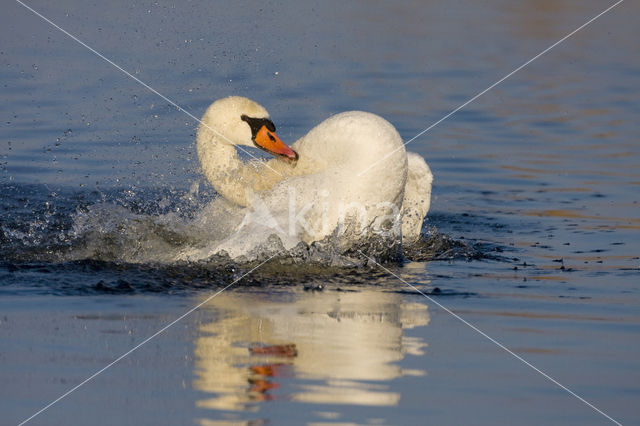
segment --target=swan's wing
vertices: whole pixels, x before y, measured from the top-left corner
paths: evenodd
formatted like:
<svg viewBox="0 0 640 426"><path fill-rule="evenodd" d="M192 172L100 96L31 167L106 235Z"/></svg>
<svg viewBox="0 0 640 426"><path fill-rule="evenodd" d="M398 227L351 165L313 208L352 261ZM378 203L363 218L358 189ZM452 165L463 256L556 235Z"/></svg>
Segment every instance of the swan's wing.
<svg viewBox="0 0 640 426"><path fill-rule="evenodd" d="M430 207L431 193L433 178L431 171L423 158L419 155L411 152L407 152L408 166L408 172L402 209L402 231L403 243L411 243L417 240L420 235L423 221Z"/></svg>

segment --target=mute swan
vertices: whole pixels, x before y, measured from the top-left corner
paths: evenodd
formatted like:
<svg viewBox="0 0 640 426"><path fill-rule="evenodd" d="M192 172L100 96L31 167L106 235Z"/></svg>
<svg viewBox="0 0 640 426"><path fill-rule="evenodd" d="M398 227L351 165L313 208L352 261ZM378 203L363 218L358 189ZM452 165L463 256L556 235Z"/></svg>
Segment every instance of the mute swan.
<svg viewBox="0 0 640 426"><path fill-rule="evenodd" d="M345 112L332 116L318 125L288 148L276 135L275 128L265 108L247 98L232 96L214 102L206 111L197 132L197 150L203 172L216 191L229 201L244 208L242 222L228 239L195 253L184 254L187 259L204 258L224 249L233 257L244 254L274 233L279 236L285 248L289 249L301 241L308 243L321 240L343 226L351 240L359 238L357 224L361 229L382 231L402 237L404 243L415 241L419 236L423 220L429 210L432 179L431 171L421 156L405 151L400 135L390 123L375 114L358 111ZM260 148L277 156L267 162L255 161L241 162L233 145ZM380 163L375 162L391 152L390 156Z"/></svg>

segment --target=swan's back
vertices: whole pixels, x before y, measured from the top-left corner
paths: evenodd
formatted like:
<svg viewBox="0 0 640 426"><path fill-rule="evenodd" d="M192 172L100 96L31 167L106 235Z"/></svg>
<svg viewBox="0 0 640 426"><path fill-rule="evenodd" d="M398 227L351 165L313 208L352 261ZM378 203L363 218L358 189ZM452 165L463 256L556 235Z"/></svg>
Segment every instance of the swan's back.
<svg viewBox="0 0 640 426"><path fill-rule="evenodd" d="M382 161L387 165L398 165L401 169L405 153L401 137L393 126L386 120L381 117L371 113L360 111L349 111L332 116L315 127L293 145L299 151L301 161L305 157L316 162L319 168L326 169L330 167L343 168L348 165L348 171L358 174L369 167L381 158L396 150L398 155L392 156L388 160Z"/></svg>
<svg viewBox="0 0 640 426"><path fill-rule="evenodd" d="M370 227L380 225L374 223L377 219L400 213L407 174L407 159L401 137L393 126L386 120L374 114L358 111L350 111L335 115L324 121L295 143L292 147L301 155L295 171L299 176L291 177L280 183L272 192L294 191L297 206L313 204L308 214L308 222L316 231L315 235L304 235L307 242L320 239L334 231L336 225L350 210L359 213L366 212L366 219L361 225ZM376 162L388 155L384 161Z"/></svg>

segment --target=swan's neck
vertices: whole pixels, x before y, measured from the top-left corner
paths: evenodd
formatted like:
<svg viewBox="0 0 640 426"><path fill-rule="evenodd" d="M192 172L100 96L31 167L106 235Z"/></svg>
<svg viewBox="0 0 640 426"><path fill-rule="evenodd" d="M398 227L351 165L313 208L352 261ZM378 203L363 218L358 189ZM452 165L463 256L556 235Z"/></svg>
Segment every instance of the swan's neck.
<svg viewBox="0 0 640 426"><path fill-rule="evenodd" d="M197 151L203 172L216 191L227 200L241 206L247 206L250 202L251 193L261 191L270 187L276 182L282 178L282 173L274 172L274 165L270 161L271 167L265 167L265 163L261 161L252 161L245 163L239 159L235 146L224 140L205 126L201 126L198 130L197 139Z"/></svg>
<svg viewBox="0 0 640 426"><path fill-rule="evenodd" d="M242 205L246 205L245 183L242 178L243 175L242 170L248 167L239 160L235 147L228 142L223 140L220 136L215 134L205 126L199 126L197 137L197 151L203 172L216 191L225 198L234 203Z"/></svg>

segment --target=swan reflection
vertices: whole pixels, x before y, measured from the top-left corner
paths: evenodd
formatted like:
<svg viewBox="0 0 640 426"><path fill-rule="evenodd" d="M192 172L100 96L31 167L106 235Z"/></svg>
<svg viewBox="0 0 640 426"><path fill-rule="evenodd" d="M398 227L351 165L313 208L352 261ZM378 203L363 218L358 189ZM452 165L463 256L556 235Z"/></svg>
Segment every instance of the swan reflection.
<svg viewBox="0 0 640 426"><path fill-rule="evenodd" d="M346 404L376 406L392 406L398 403L401 394L391 390L388 381L406 375L425 375L423 370L404 370L397 364L407 355L421 355L427 344L418 338L406 336L402 330L429 324L429 316L426 305L408 302L396 293L364 290L356 292L327 291L300 294L272 295L260 293L222 293L205 306L216 320L201 325L195 344L195 374L194 387L212 395L197 402L197 406L214 410L258 411L260 402L277 399L320 404Z"/></svg>

